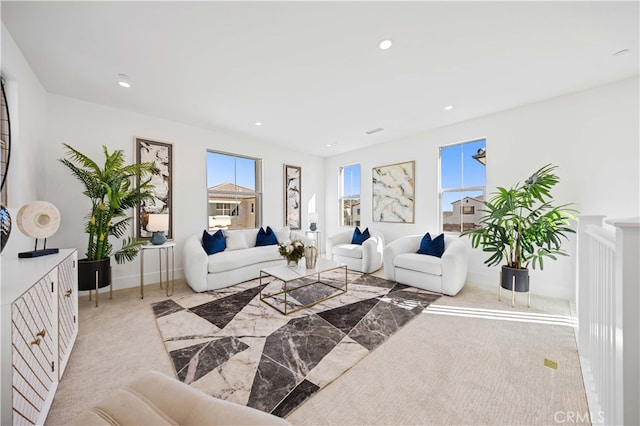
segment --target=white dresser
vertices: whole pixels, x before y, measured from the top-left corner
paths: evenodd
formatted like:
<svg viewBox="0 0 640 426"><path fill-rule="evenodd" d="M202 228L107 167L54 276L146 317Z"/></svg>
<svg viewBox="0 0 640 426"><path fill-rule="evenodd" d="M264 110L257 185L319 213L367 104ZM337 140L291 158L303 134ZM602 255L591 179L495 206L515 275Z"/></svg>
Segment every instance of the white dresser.
<svg viewBox="0 0 640 426"><path fill-rule="evenodd" d="M1 267L0 356L0 424L4 426L14 424L43 424L51 405L58 383L62 376L78 332L77 253L75 249L62 249L56 254L28 259L2 257Z"/></svg>

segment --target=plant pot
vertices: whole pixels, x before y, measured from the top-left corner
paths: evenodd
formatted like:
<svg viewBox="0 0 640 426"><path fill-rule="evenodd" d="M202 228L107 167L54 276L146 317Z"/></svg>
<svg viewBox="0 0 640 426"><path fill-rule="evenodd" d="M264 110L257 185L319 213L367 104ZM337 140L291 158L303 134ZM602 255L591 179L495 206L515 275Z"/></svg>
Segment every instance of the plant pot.
<svg viewBox="0 0 640 426"><path fill-rule="evenodd" d="M514 290L517 292L529 292L529 278L528 269L524 268L524 269L513 268L505 266L502 266L501 279L501 287L507 290ZM515 288L513 285L515 280Z"/></svg>
<svg viewBox="0 0 640 426"><path fill-rule="evenodd" d="M298 260L296 260L290 259L292 260L287 259L287 266L290 268L294 268L294 269L298 267Z"/></svg>
<svg viewBox="0 0 640 426"><path fill-rule="evenodd" d="M91 261L86 259L82 259L78 260L78 290L83 291L96 289L96 273L97 271L98 288L106 287L111 284L111 275L110 258L108 257L104 259Z"/></svg>

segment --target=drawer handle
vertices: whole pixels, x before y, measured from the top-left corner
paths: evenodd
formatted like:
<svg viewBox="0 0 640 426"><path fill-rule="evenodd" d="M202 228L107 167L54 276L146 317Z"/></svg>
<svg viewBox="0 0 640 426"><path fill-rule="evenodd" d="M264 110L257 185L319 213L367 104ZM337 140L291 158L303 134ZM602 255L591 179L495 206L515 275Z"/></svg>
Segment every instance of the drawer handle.
<svg viewBox="0 0 640 426"><path fill-rule="evenodd" d="M34 339L31 343L31 345L37 345L39 346L41 342L41 338L45 338L44 337L46 334L46 329L43 329L37 333L36 336L35 341Z"/></svg>
<svg viewBox="0 0 640 426"><path fill-rule="evenodd" d="M72 290L70 289L66 291L64 295L66 297L70 297L72 293Z"/></svg>

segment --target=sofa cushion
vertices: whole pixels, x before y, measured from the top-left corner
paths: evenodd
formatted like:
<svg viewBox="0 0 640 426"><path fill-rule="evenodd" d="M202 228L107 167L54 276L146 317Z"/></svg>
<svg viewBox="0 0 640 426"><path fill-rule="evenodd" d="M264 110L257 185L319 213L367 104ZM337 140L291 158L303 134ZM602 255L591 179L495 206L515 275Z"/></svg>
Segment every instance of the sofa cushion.
<svg viewBox="0 0 640 426"><path fill-rule="evenodd" d="M275 231L277 242L281 244L290 239L290 236L291 232L289 227L288 226L284 226L283 228L278 231Z"/></svg>
<svg viewBox="0 0 640 426"><path fill-rule="evenodd" d="M361 259L363 255L362 246L357 244L342 244L332 247L332 254L339 256L350 257L350 258Z"/></svg>
<svg viewBox="0 0 640 426"><path fill-rule="evenodd" d="M424 273L440 276L442 275L442 263L441 258L433 256L427 256L416 253L404 253L393 258L393 263L395 267L412 270Z"/></svg>
<svg viewBox="0 0 640 426"><path fill-rule="evenodd" d="M434 256L439 258L443 255L445 246L444 234L439 234L436 238L432 239L429 233L426 233L421 241L419 250L416 252L419 254Z"/></svg>
<svg viewBox="0 0 640 426"><path fill-rule="evenodd" d="M225 237L222 231L223 230L219 230L212 235L205 229L202 236L203 247L206 253L209 255L224 251L226 247Z"/></svg>
<svg viewBox="0 0 640 426"><path fill-rule="evenodd" d="M368 228L361 232L358 226L354 230L352 237L351 244L355 244L360 245L370 238L370 234Z"/></svg>
<svg viewBox="0 0 640 426"><path fill-rule="evenodd" d="M278 241L276 235L272 229L267 225L266 231L261 227L258 231L256 238L256 247L263 246L274 245L278 244Z"/></svg>
<svg viewBox="0 0 640 426"><path fill-rule="evenodd" d="M221 272L240 268L257 263L273 261L282 259L276 246L264 246L241 250L227 250L208 257L208 273L214 273Z"/></svg>
<svg viewBox="0 0 640 426"><path fill-rule="evenodd" d="M226 249L230 251L237 250L246 249L250 247L247 240L246 235L246 231L242 229L236 229L234 230L225 230L224 233L226 241Z"/></svg>

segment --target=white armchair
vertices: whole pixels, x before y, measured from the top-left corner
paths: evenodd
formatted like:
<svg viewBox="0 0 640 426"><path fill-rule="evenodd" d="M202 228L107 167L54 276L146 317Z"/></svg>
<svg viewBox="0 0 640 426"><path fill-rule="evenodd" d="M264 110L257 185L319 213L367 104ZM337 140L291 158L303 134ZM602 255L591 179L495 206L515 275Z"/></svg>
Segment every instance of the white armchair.
<svg viewBox="0 0 640 426"><path fill-rule="evenodd" d="M326 252L329 259L346 264L348 269L359 271L365 273L371 273L379 269L382 265L382 259L384 247L384 238L382 234L371 230L369 227L370 238L364 241L362 245L355 244L351 244L353 234L353 230L340 232L327 238L326 247Z"/></svg>
<svg viewBox="0 0 640 426"><path fill-rule="evenodd" d="M445 235L445 249L441 258L417 253L422 239L423 235L412 235L400 238L388 244L384 249L384 255L383 259L385 278L389 280L434 292L455 296L463 287L465 283L468 265L465 242L452 235Z"/></svg>

